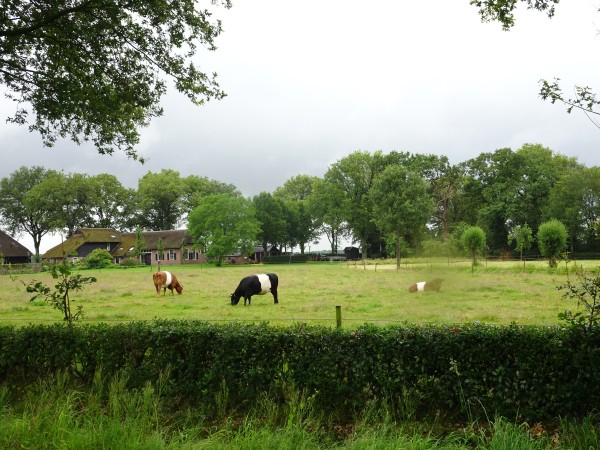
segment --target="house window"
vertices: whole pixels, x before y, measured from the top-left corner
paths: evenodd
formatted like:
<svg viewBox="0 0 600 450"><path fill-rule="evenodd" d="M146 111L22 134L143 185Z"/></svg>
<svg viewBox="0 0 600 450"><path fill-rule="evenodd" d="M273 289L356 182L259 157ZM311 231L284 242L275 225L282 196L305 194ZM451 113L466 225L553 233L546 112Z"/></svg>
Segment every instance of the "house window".
<svg viewBox="0 0 600 450"><path fill-rule="evenodd" d="M186 249L185 255L185 259L188 260L198 260L199 258L199 252L196 250L194 250Z"/></svg>
<svg viewBox="0 0 600 450"><path fill-rule="evenodd" d="M160 261L164 259L162 255L160 255L158 251L157 251L155 255L155 259L156 261Z"/></svg>
<svg viewBox="0 0 600 450"><path fill-rule="evenodd" d="M169 249L169 251L167 255L167 260L176 260L176 253L174 249Z"/></svg>

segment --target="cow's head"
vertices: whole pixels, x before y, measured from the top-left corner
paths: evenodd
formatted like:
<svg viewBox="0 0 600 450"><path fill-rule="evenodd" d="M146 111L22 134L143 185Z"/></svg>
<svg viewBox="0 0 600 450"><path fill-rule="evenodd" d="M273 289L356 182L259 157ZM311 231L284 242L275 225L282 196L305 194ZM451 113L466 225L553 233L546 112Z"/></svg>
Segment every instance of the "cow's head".
<svg viewBox="0 0 600 450"><path fill-rule="evenodd" d="M233 306L237 305L241 297L240 295L235 295L237 294L233 293L230 295L231 303L232 307Z"/></svg>
<svg viewBox="0 0 600 450"><path fill-rule="evenodd" d="M181 295L183 290L183 286L182 285L178 283L174 287L177 292L177 293Z"/></svg>

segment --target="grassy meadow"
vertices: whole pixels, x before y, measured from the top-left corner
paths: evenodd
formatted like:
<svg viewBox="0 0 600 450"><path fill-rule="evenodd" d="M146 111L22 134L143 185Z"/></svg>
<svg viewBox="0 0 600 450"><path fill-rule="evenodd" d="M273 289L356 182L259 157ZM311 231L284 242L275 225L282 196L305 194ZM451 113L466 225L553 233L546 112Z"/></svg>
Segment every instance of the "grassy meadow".
<svg viewBox="0 0 600 450"><path fill-rule="evenodd" d="M156 295L151 275L157 267L113 268L80 271L83 276L96 276L98 281L71 296L76 305L83 304L84 322L109 322L161 319L192 319L212 321L268 322L274 325L290 325L294 323L308 323L314 325L335 326L335 306L342 306L343 328L353 328L368 322L383 325L409 323L461 324L475 321L488 324L557 324L557 314L567 309L576 310L577 304L564 299L556 287L566 282L568 276L575 280L576 263L562 264L558 269L550 270L545 262L492 262L484 263L471 271L470 262L416 261L403 264L399 271L388 261L370 261L366 266L359 262L328 262L255 266L229 266L221 267L190 265L162 267L174 272L184 287L183 295ZM23 284L35 279L53 287L54 281L47 272L41 273L0 276L0 325L21 325L62 321L60 313L42 300L32 301ZM229 297L242 277L256 272L273 272L279 275L279 305L274 305L272 295L254 296L251 307L240 304L231 307ZM412 283L442 277L444 281L439 292L408 293L408 288ZM584 261L584 270L597 270L600 265L597 261Z"/></svg>

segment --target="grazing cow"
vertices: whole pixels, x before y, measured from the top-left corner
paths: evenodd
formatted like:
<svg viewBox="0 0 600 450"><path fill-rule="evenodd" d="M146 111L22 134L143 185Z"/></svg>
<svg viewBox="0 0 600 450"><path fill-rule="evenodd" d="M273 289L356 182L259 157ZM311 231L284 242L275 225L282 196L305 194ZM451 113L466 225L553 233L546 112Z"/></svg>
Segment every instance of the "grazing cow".
<svg viewBox="0 0 600 450"><path fill-rule="evenodd" d="M163 288L163 297L166 293L166 289L169 288L173 296L174 294L173 290L175 289L178 294L182 294L183 286L179 282L175 276L175 275L167 271L160 271L153 274L153 281L156 289L157 295L160 295L160 289Z"/></svg>
<svg viewBox="0 0 600 450"><path fill-rule="evenodd" d="M415 283L408 288L408 291L412 293L414 292L433 291L439 292L443 279L433 279L435 280L424 282L419 282Z"/></svg>
<svg viewBox="0 0 600 450"><path fill-rule="evenodd" d="M232 306L237 305L241 298L244 297L244 304L245 306L247 301L249 306L251 305L251 297L254 295L263 295L269 292L271 292L274 298L274 304L278 303L277 289L278 285L278 279L277 275L270 273L266 274L258 274L245 277L240 282L234 293L232 293L230 297Z"/></svg>

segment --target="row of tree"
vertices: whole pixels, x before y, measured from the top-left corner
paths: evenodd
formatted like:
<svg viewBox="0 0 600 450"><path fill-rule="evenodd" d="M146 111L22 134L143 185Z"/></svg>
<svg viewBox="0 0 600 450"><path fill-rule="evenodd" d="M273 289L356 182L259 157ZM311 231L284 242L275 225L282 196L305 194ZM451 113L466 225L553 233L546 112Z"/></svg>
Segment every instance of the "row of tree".
<svg viewBox="0 0 600 450"><path fill-rule="evenodd" d="M149 230L174 229L186 224L201 250L216 256L251 247L256 243L299 249L304 254L305 246L326 235L334 254L341 238L348 238L360 245L364 256L395 255L399 258L405 249L433 248L432 243L459 242L465 228L476 225L485 231L489 251L496 254L510 250L519 232L529 228L535 236L541 223L556 218L567 226L570 251L600 251L600 167L590 168L540 145L527 144L515 151L506 147L453 166L445 156L391 152L354 152L329 166L323 177L300 175L292 177L272 193L264 192L246 199L235 186L195 175L182 178L177 171L165 169L158 173L149 172L139 180L137 189L125 188L114 175L67 174L38 167L22 167L0 181L0 219L5 229L16 235L26 233L32 237L37 255L42 237L51 232L63 232L69 237L77 227L108 227L131 231L138 227Z"/></svg>

